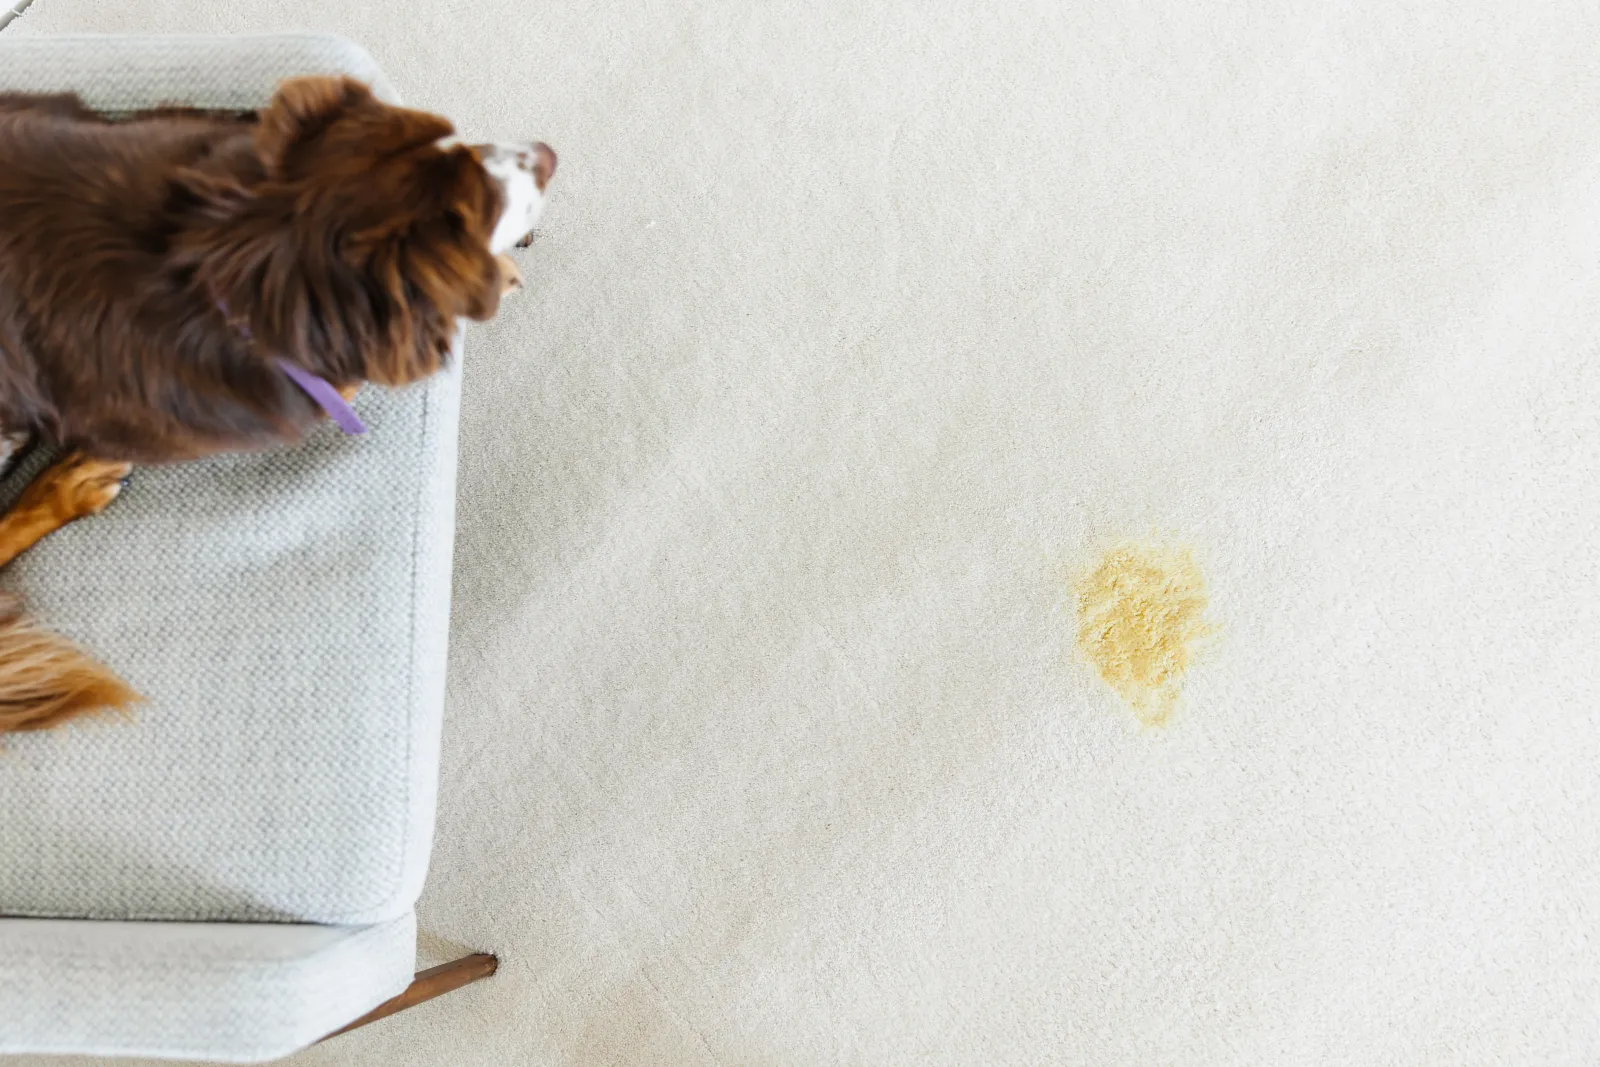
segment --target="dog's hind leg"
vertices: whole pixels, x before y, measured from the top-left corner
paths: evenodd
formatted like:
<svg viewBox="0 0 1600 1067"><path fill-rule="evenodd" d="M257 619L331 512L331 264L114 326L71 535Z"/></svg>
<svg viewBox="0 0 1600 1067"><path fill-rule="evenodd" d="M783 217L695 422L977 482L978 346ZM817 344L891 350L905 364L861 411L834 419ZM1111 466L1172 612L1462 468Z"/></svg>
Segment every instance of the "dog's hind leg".
<svg viewBox="0 0 1600 1067"><path fill-rule="evenodd" d="M24 616L19 598L0 593L0 732L47 729L91 710L128 707L140 699L129 686L66 639L39 626ZM0 518L0 566L8 562L50 533L75 520L101 511L117 496L132 465L96 459L74 451L57 460L30 483L14 506Z"/></svg>

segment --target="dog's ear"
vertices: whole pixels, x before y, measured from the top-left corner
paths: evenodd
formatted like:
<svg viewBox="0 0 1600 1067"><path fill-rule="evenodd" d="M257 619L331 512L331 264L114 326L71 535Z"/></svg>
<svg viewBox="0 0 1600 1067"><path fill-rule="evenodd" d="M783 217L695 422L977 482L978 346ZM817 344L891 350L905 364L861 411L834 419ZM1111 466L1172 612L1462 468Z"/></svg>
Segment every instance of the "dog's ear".
<svg viewBox="0 0 1600 1067"><path fill-rule="evenodd" d="M470 150L458 147L445 155L443 166L448 179L440 184L447 192L446 215L449 237L437 251L440 259L453 265L443 273L454 277L455 313L482 322L496 315L502 295L524 283L512 260L489 253L488 242L503 206L502 193Z"/></svg>
<svg viewBox="0 0 1600 1067"><path fill-rule="evenodd" d="M269 176L288 177L297 153L308 154L318 146L328 149L321 158L338 160L347 166L359 165L376 153L393 154L418 146L435 143L455 133L452 123L440 116L381 103L366 85L349 77L309 76L282 82L268 106L259 112L255 140L256 154Z"/></svg>
<svg viewBox="0 0 1600 1067"><path fill-rule="evenodd" d="M448 358L450 343L460 317L483 321L493 317L508 286L508 276L498 259L479 242L463 242L454 238L441 239L438 231L414 231L416 238L386 246L375 254L371 275L382 281L394 306L404 310L390 319L387 342L363 347L360 378L392 387L408 384L435 373Z"/></svg>
<svg viewBox="0 0 1600 1067"><path fill-rule="evenodd" d="M458 146L394 161L382 176L371 177L370 199L387 207L370 225L346 231L341 249L348 263L365 276L364 292L382 292L397 313L387 316L389 335L384 344L367 346L361 378L382 384L399 386L436 372L447 354L458 318L484 320L493 317L511 280L499 259L490 252L489 239L501 208L500 190L468 148Z"/></svg>
<svg viewBox="0 0 1600 1067"><path fill-rule="evenodd" d="M377 104L368 86L348 77L308 76L285 81L279 87L267 107L260 112L255 141L257 155L269 173L280 173L288 156L296 147L312 140L342 116Z"/></svg>

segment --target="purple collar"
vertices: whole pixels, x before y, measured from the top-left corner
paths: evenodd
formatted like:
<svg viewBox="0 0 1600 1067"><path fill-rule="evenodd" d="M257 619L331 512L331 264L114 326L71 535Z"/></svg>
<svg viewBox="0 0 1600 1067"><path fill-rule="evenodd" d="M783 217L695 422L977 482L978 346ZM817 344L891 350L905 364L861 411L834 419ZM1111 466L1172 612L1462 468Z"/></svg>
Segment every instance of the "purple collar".
<svg viewBox="0 0 1600 1067"><path fill-rule="evenodd" d="M284 373L324 410L333 422L347 435L358 435L366 432L367 428L351 406L328 381L310 373L280 357L275 360Z"/></svg>
<svg viewBox="0 0 1600 1067"><path fill-rule="evenodd" d="M358 435L367 432L367 428L351 406L328 381L303 369L281 357L274 357L276 363L282 371L314 401L346 435ZM237 331L248 341L252 339L252 333L248 325L241 323L233 323ZM233 319L225 301L217 300L217 307L231 323Z"/></svg>

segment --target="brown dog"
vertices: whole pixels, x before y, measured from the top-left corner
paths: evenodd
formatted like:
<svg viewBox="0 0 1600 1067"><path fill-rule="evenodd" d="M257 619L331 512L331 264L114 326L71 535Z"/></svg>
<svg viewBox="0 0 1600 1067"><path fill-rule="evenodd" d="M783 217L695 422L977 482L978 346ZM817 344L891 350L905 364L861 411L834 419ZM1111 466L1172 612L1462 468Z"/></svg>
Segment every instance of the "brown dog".
<svg viewBox="0 0 1600 1067"><path fill-rule="evenodd" d="M316 388L349 396L365 381L401 386L435 373L447 358L459 319L491 318L503 292L521 281L506 254L536 223L556 160L546 145L451 145L452 125L438 116L384 105L355 80L319 77L287 81L260 113L224 114L168 109L113 122L88 111L75 96L0 96L0 442L0 460L33 438L65 449L64 457L38 477L0 522L0 566L64 524L107 507L134 463L160 463L296 441L331 407ZM134 698L125 685L64 640L27 622L13 599L0 596L0 731L47 727L89 708L124 705Z"/></svg>

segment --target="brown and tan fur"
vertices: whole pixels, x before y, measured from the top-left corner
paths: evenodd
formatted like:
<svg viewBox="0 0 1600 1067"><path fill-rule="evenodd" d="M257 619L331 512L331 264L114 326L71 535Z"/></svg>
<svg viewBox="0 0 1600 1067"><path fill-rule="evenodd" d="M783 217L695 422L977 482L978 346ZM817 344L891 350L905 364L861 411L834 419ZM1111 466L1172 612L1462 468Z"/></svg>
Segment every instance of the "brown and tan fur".
<svg viewBox="0 0 1600 1067"><path fill-rule="evenodd" d="M362 84L338 77L287 81L261 113L219 114L167 109L113 122L88 111L74 96L0 96L0 370L0 435L36 438L64 451L0 520L0 566L64 524L106 508L132 466L296 442L323 413L273 362L285 358L351 394L364 382L404 386L442 368L459 320L494 316L503 291L520 282L511 261L490 246L504 195L471 146L439 144L453 129L442 117L380 104ZM135 699L131 689L73 645L26 620L15 598L0 596L0 731L48 727L91 708L124 706Z"/></svg>

